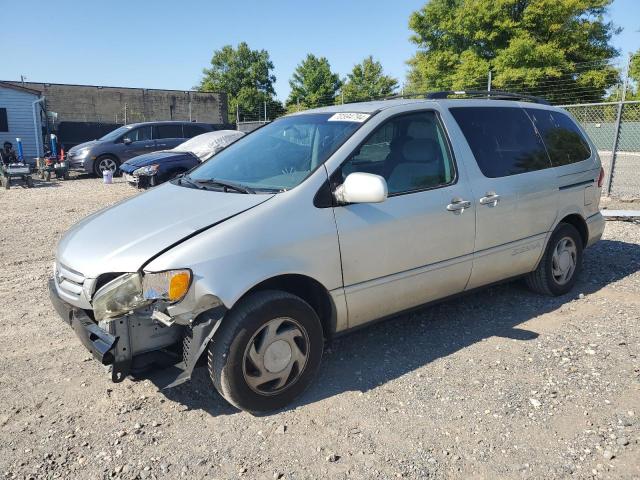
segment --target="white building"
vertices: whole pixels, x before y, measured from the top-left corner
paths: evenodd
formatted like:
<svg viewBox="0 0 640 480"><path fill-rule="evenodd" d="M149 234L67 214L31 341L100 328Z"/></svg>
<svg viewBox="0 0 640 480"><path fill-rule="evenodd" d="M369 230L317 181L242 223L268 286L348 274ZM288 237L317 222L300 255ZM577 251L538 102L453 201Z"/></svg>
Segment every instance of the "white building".
<svg viewBox="0 0 640 480"><path fill-rule="evenodd" d="M0 82L0 149L5 141L11 141L17 154L16 138L21 138L23 146L25 159L30 161L35 157L43 155L43 141L41 117L43 109L44 98L39 91L16 85Z"/></svg>

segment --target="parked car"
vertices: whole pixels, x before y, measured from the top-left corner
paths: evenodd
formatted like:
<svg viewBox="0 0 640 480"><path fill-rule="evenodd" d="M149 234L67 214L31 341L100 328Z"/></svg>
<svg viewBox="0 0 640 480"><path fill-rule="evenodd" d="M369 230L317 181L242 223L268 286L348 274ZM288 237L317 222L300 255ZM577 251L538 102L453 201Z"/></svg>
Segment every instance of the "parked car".
<svg viewBox="0 0 640 480"><path fill-rule="evenodd" d="M321 362L324 340L379 319L503 280L523 277L534 292L560 296L572 290L582 266L583 250L600 239L605 225L599 209L603 172L596 148L576 122L562 109L492 92L491 99L448 99L444 93L431 100L391 100L326 107L282 117L250 134L189 173L87 218L68 231L58 245L50 293L56 309L98 361L111 366L113 381L155 373L158 386L172 386L188 380L199 359L206 358L213 385L232 405L254 413L283 408L309 385Z"/></svg>
<svg viewBox="0 0 640 480"><path fill-rule="evenodd" d="M232 143L246 134L236 130L219 130L214 132L210 132L199 135L185 142L170 150L163 150L138 156L123 163L119 168L129 183L140 188L145 188L155 186L184 173L212 157Z"/></svg>
<svg viewBox="0 0 640 480"><path fill-rule="evenodd" d="M122 163L136 156L154 151L172 149L189 138L214 130L209 124L180 121L163 121L161 122L153 122L129 124L116 129L96 140L80 144L70 149L66 155L71 169L82 171L92 174L101 175L104 170L110 170L115 174Z"/></svg>

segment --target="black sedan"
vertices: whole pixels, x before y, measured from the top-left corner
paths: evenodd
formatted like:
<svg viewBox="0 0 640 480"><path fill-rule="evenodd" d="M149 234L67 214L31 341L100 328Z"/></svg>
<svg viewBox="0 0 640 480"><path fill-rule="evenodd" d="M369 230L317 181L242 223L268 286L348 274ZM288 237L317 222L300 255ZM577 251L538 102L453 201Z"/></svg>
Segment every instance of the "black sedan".
<svg viewBox="0 0 640 480"><path fill-rule="evenodd" d="M131 184L141 188L152 187L169 180L189 170L207 160L226 147L243 136L243 132L232 130L219 130L194 137L171 150L161 151L144 154L133 158L123 163L120 168L126 180Z"/></svg>

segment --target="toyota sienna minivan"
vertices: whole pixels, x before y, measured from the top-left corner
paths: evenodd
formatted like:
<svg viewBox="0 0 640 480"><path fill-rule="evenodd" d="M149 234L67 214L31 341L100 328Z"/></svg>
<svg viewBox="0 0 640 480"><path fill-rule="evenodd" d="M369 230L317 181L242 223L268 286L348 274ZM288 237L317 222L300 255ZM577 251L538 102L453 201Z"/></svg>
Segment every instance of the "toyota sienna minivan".
<svg viewBox="0 0 640 480"><path fill-rule="evenodd" d="M450 98L449 92L441 92L424 99L400 99L330 106L282 117L248 135L186 175L85 218L69 230L59 242L50 289L53 306L98 361L107 366L113 380L152 377L161 389L188 381L197 362L206 362L214 387L228 402L245 411L260 412L282 408L309 385L319 367L326 339L379 319L507 279L523 277L534 291L547 295L564 295L571 290L581 269L583 250L600 239L605 225L599 209L603 172L595 147L575 121L563 110L532 98L492 91L490 98Z"/></svg>

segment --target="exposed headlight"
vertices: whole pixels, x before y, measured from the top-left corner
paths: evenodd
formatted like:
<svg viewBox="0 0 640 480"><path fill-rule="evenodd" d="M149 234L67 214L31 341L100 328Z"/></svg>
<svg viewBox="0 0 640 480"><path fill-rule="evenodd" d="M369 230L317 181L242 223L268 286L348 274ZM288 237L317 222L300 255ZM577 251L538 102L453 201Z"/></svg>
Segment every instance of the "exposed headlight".
<svg viewBox="0 0 640 480"><path fill-rule="evenodd" d="M82 148L74 153L72 156L75 158L82 158L86 157L89 153L90 149L88 148Z"/></svg>
<svg viewBox="0 0 640 480"><path fill-rule="evenodd" d="M92 303L95 319L99 321L114 318L151 303L151 300L145 298L142 294L142 281L139 273L128 273L116 278L102 287L95 293Z"/></svg>
<svg viewBox="0 0 640 480"><path fill-rule="evenodd" d="M183 299L187 292L190 286L192 277L191 271L187 269L180 269L154 273L152 272L145 272L142 281L143 298L147 300L162 300L174 303Z"/></svg>
<svg viewBox="0 0 640 480"><path fill-rule="evenodd" d="M133 175L136 176L148 176L155 175L159 168L159 165L155 164L153 165L145 166L134 170Z"/></svg>

